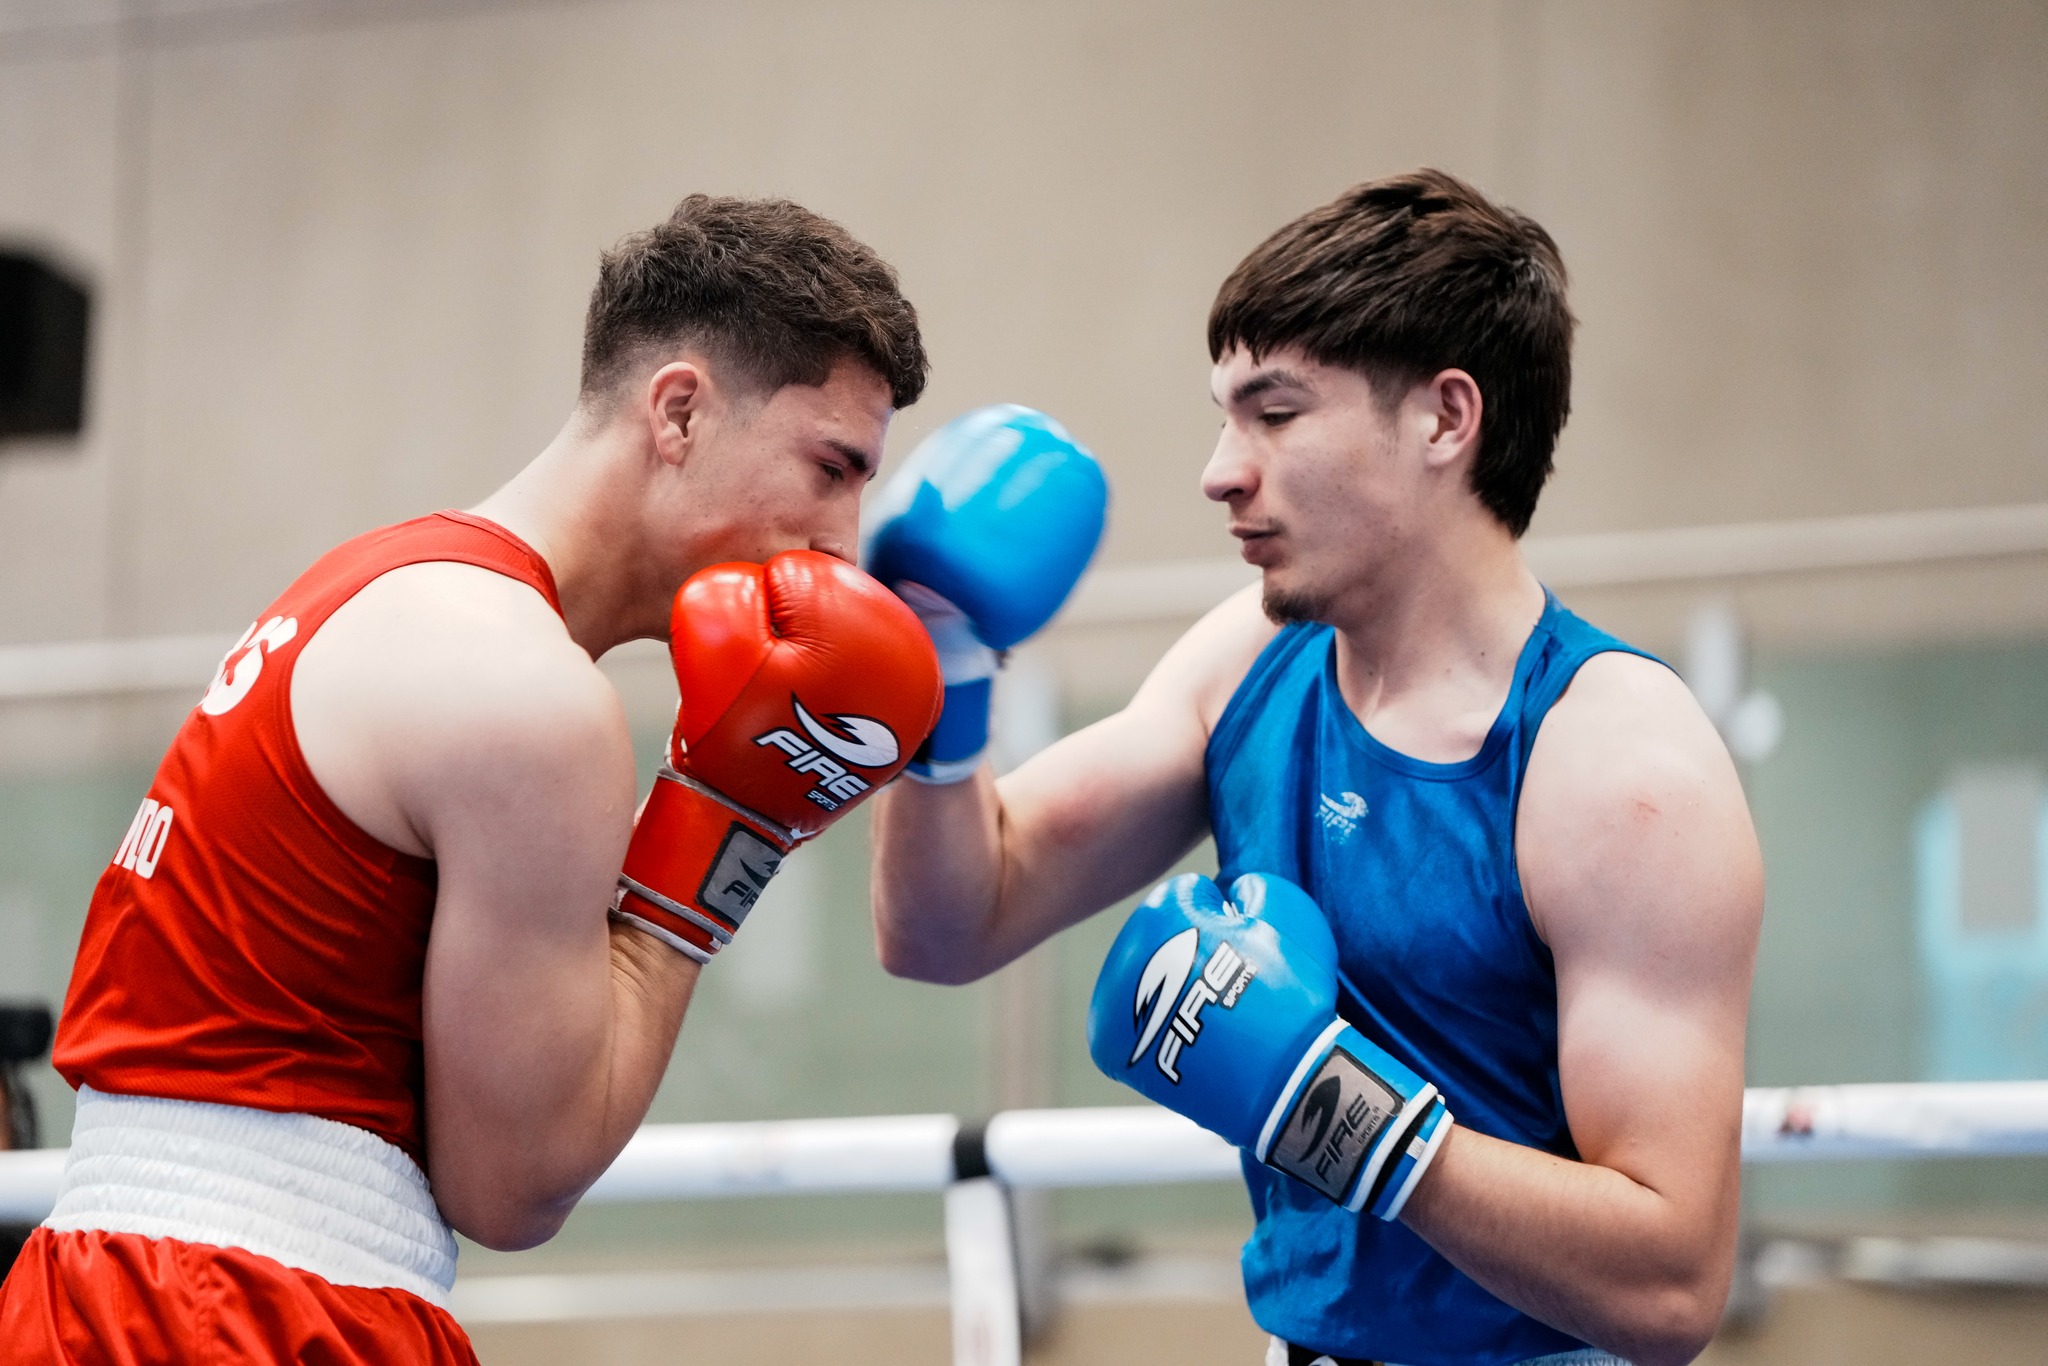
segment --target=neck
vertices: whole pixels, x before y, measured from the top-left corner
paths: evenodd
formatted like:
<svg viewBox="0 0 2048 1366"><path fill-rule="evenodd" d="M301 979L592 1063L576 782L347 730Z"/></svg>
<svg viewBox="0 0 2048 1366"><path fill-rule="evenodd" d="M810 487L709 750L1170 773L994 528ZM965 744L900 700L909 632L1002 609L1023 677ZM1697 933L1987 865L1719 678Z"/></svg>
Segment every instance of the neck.
<svg viewBox="0 0 2048 1366"><path fill-rule="evenodd" d="M1520 652L1544 609L1544 591L1523 560L1517 541L1488 514L1461 517L1415 546L1403 548L1398 575L1383 576L1335 620L1338 686L1356 716L1386 742L1424 759L1462 758L1475 751L1508 693Z"/></svg>
<svg viewBox="0 0 2048 1366"><path fill-rule="evenodd" d="M594 659L627 640L662 634L666 614L650 622L647 603L662 596L635 572L648 558L635 552L643 536L636 474L641 462L611 427L593 428L580 410L539 455L508 483L470 510L519 536L547 561L555 580L569 634Z"/></svg>

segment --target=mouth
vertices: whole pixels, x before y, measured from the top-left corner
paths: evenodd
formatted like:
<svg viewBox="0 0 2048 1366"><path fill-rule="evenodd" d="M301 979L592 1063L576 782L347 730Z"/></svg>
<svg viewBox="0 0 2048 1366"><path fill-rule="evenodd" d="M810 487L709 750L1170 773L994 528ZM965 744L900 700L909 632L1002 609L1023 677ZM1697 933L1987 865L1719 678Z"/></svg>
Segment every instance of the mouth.
<svg viewBox="0 0 2048 1366"><path fill-rule="evenodd" d="M1229 533L1240 540L1240 556L1245 562L1263 566L1278 553L1279 530L1272 527L1248 527L1232 526Z"/></svg>

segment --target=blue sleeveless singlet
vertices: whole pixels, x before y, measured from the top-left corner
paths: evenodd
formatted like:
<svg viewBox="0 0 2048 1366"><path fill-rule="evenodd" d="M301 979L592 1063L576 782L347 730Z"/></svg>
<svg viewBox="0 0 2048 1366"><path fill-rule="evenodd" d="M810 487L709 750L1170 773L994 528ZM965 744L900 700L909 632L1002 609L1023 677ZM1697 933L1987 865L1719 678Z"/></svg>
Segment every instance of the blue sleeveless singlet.
<svg viewBox="0 0 2048 1366"><path fill-rule="evenodd" d="M1555 972L1549 950L1533 930L1524 901L1514 851L1515 812L1522 776L1541 721L1588 658L1610 650L1644 654L1580 619L1547 593L1545 609L1518 660L1506 701L1476 756L1452 764L1423 763L1380 744L1359 724L1336 685L1333 630L1323 625L1288 626L1263 651L1220 717L1205 754L1211 816L1223 884L1247 872L1274 872L1303 886L1329 917L1348 984L1338 1009L1349 1022L1441 1089L1459 1125L1575 1160L1558 1082ZM1466 1277L1405 1226L1344 1212L1313 1191L1246 1158L1244 1169L1257 1224L1242 1259L1252 1317L1268 1332L1321 1353L1430 1366L1497 1366L1585 1345L1507 1305Z"/></svg>

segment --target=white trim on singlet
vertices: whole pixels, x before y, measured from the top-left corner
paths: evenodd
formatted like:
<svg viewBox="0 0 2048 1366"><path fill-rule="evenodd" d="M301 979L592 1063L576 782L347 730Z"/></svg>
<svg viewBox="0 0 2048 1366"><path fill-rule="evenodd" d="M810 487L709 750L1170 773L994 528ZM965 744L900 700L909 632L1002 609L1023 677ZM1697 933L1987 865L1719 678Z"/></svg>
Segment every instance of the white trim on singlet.
<svg viewBox="0 0 2048 1366"><path fill-rule="evenodd" d="M456 1266L456 1245L419 1167L396 1146L360 1128L313 1116L171 1099L109 1095L80 1087L73 1138L55 1208L43 1226L56 1231L107 1231L246 1250L342 1286L402 1289L445 1309Z"/></svg>

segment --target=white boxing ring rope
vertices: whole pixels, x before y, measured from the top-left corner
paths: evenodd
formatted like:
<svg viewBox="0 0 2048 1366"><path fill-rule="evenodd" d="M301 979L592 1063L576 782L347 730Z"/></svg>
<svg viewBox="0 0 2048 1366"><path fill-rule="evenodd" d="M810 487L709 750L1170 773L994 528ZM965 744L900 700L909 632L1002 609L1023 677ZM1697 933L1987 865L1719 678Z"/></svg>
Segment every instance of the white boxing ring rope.
<svg viewBox="0 0 2048 1366"><path fill-rule="evenodd" d="M644 1126L583 1199L590 1203L832 1193L946 1191L946 1240L953 1299L955 1362L977 1366L1015 1366L1019 1362L1018 1293L1005 1189L1114 1186L1236 1179L1239 1150L1167 1110L1143 1106L1007 1111L976 1127L945 1114ZM1872 1084L1750 1089L1744 1097L1742 1151L1745 1164L1864 1159L2048 1155L2048 1081ZM0 1152L0 1221L35 1221L47 1215L59 1186L64 1150Z"/></svg>

